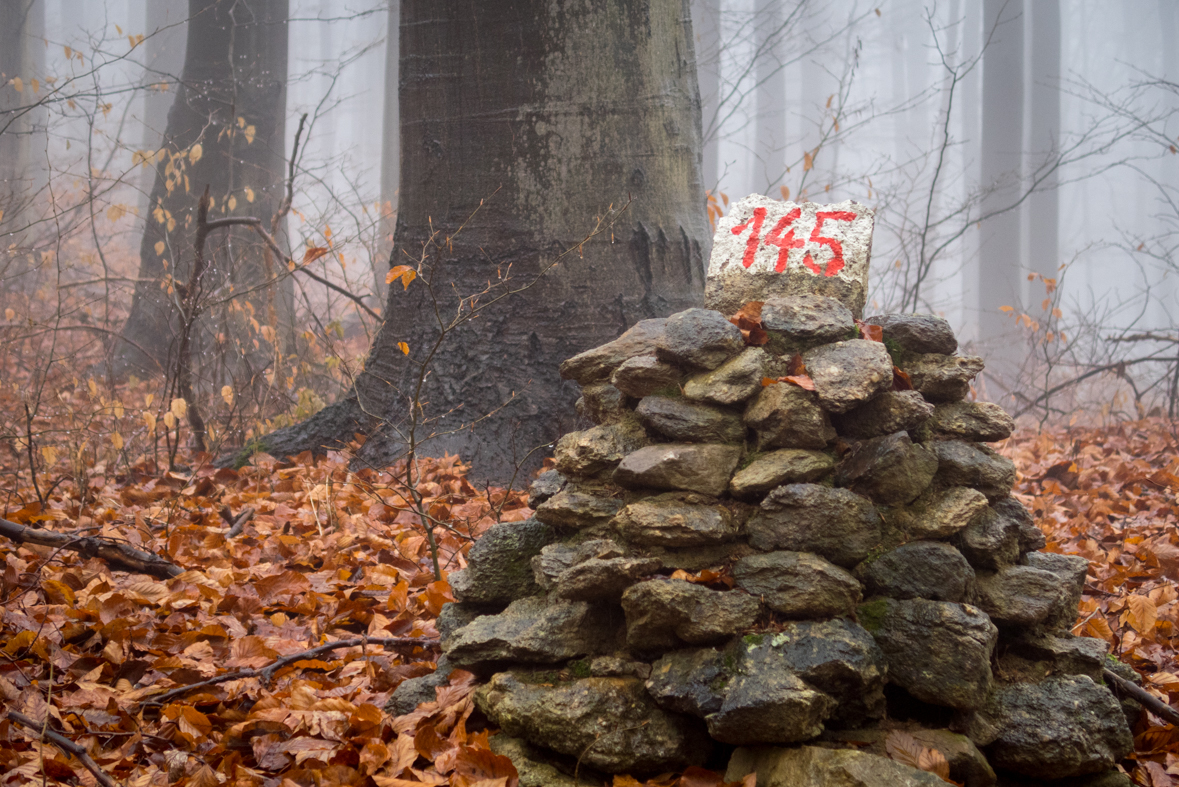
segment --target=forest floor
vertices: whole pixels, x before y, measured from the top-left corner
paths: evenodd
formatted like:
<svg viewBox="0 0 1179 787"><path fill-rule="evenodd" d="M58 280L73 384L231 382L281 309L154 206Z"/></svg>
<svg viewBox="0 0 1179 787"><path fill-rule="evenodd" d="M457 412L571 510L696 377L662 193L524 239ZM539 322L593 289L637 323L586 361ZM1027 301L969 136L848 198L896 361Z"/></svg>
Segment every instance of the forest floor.
<svg viewBox="0 0 1179 787"><path fill-rule="evenodd" d="M487 747L490 730L473 709L473 676L457 670L436 701L400 718L387 717L381 708L400 681L429 672L438 653L433 619L451 596L446 580L436 580L429 543L408 494L386 473L350 472L343 454L281 462L263 456L240 470L216 469L203 457L180 452L171 471L153 451L133 457L114 436L132 415L85 384L61 393L55 422L39 423L36 451L8 440L0 453L0 516L15 524L69 536L65 545L45 546L0 538L0 786L37 783L152 785L401 785L514 786L515 770ZM1092 566L1075 633L1102 638L1141 674L1147 690L1172 703L1179 701L1179 592L1179 424L1155 419L1100 427L1021 431L998 447L1018 465L1018 494L1048 537L1048 550L1085 556ZM452 457L425 463L416 487L437 527L438 559L444 573L462 568L471 540L496 521L520 521L531 514L522 491L473 487L460 460ZM1179 782L1179 730L1149 715L1136 735L1131 775L1141 785L1171 785ZM106 538L167 559L182 571L168 579L116 569L106 559L77 552L82 537ZM720 774L694 769L649 780L650 787L720 787ZM18 408L20 387L0 391L0 408ZM640 787L637 780L616 776L614 787ZM37 468L36 483L28 471L30 454Z"/></svg>

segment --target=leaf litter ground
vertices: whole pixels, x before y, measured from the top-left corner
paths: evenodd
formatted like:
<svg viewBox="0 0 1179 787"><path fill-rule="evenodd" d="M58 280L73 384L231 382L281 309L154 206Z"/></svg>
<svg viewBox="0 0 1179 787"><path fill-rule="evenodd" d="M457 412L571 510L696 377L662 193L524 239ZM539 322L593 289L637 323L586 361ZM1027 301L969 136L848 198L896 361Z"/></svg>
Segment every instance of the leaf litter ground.
<svg viewBox="0 0 1179 787"><path fill-rule="evenodd" d="M518 776L508 760L489 751L490 729L472 706L473 676L457 670L432 702L403 717L389 718L381 709L400 681L430 672L438 655L434 619L451 596L446 580L436 581L420 522L387 474L349 471L344 454L282 462L262 456L240 471L217 469L187 456L194 469L153 472L149 461L118 471L96 462L81 475L65 449L40 480L53 487L42 506L16 459L4 458L6 477L23 481L9 492L2 518L67 534L105 536L163 556L186 570L168 581L111 569L105 562L70 551L0 540L4 569L0 584L0 786L34 783L97 784L97 776L49 740L53 731L82 747L100 773L123 785L408 785L515 786ZM1020 469L1016 492L1048 536L1048 550L1085 556L1092 566L1075 633L1100 637L1139 672L1148 691L1170 702L1179 701L1179 592L1179 441L1174 423L1156 419L1092 429L1021 431L1000 447ZM439 531L440 561L446 573L462 568L472 539L496 521L519 521L532 514L522 493L472 487L460 460L450 457L425 462L418 489L446 527ZM1136 732L1134 780L1141 785L1173 785L1179 777L1179 730L1149 715ZM614 787L720 787L721 775L696 768L643 781L615 776ZM249 506L256 512L239 535L230 536L230 520ZM899 744L892 756L916 764L936 752L905 753ZM10 711L36 723L31 727L10 719Z"/></svg>

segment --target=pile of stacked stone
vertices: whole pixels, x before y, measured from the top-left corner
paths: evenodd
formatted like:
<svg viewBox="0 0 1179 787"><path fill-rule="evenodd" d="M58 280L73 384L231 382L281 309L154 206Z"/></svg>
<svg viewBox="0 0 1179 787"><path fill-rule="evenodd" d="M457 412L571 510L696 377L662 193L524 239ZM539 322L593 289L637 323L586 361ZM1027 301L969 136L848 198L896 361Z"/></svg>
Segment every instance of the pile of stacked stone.
<svg viewBox="0 0 1179 787"><path fill-rule="evenodd" d="M436 675L403 683L391 706L402 713L429 696L451 668L469 669L487 680L477 694L478 707L504 732L492 740L518 764L524 786L573 784L569 774L640 774L680 769L730 756L729 780L757 770L760 784L945 784L938 777L879 756L888 730L903 729L950 760L952 778L971 787L995 784L1123 784L1114 764L1133 749L1126 711L1102 683L1106 643L1070 634L1088 569L1085 559L1038 551L1046 542L1023 506L1010 495L1016 468L985 444L1008 437L1014 422L999 406L968 399L982 360L960 354L948 323L929 315L892 315L859 322L844 298L793 291L764 301L760 331L743 331L718 310L696 309L637 323L616 340L567 360L560 373L582 386L577 410L595 426L563 436L554 447L555 469L541 475L531 489L534 519L492 527L471 549L467 567L449 577L458 603L446 606L438 622L444 654Z"/></svg>

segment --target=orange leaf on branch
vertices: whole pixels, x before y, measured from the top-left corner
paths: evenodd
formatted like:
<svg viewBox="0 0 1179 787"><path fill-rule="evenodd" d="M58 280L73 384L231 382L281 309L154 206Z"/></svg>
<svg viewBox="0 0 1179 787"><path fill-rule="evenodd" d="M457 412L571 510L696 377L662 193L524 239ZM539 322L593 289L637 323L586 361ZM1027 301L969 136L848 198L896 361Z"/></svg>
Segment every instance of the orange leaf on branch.
<svg viewBox="0 0 1179 787"><path fill-rule="evenodd" d="M417 277L417 272L413 267L406 265L399 265L390 269L386 276L386 283L390 284L395 280L400 279L404 289L408 289L409 284Z"/></svg>
<svg viewBox="0 0 1179 787"><path fill-rule="evenodd" d="M306 248L302 261L304 266L329 253L329 249L325 247L312 246Z"/></svg>

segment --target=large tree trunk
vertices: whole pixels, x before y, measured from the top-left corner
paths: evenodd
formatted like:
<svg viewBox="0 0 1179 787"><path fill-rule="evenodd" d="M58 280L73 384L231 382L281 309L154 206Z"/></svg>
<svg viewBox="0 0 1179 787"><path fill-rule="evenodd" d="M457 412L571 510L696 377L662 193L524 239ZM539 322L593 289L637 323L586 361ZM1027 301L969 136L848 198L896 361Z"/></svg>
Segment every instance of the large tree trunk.
<svg viewBox="0 0 1179 787"><path fill-rule="evenodd" d="M418 399L427 417L446 417L420 427L415 436L444 432L418 449L431 456L456 451L482 478L505 480L532 449L552 441L573 425L574 386L558 379L559 361L615 337L638 320L671 313L701 303L708 232L700 170L700 110L688 0L602 0L555 4L538 0L463 4L401 0L401 194L393 264L416 261L432 231L453 240L422 269L423 280L436 274L433 292L418 279L406 291L398 280L391 285L385 323L375 340L364 372L346 397L303 424L276 432L262 442L271 453L284 454L336 445L359 431L370 434L356 462L383 467L403 455L414 393L415 363L426 363L430 374ZM559 253L575 249L530 289L504 300L446 338L432 358L424 357L439 333L434 298L443 316L454 314L457 296L476 294L510 268L512 287L532 281ZM611 204L617 208L633 200L613 229L576 248ZM409 357L397 346L406 341Z"/></svg>
<svg viewBox="0 0 1179 787"><path fill-rule="evenodd" d="M146 5L146 33L144 61L145 71L144 77L143 136L142 149L159 150L165 137L165 130L169 111L176 96L185 57L186 35L186 21L188 17L188 0L150 0ZM142 171L140 187L142 191L141 208L146 208L155 179L155 170L144 167ZM142 215L147 216L149 211L141 210Z"/></svg>
<svg viewBox="0 0 1179 787"><path fill-rule="evenodd" d="M1018 203L1023 142L1023 33L1023 0L984 0L984 35L992 35L983 60L981 182L987 192L982 203L982 215L991 217L983 221L980 229L979 282L980 338L991 362L991 369L1001 377L1013 370L1017 348L1009 337L1017 331L1011 313L999 310L1004 306L1019 312L1022 308L1021 213Z"/></svg>
<svg viewBox="0 0 1179 787"><path fill-rule="evenodd" d="M113 352L114 374L156 374L169 370L178 328L178 293L172 283L187 282L193 256L192 241L197 201L207 184L214 201L210 218L245 214L264 219L268 228L283 196L287 57L287 0L189 0L186 48L182 82L168 115L163 147L166 156L154 162L156 173L141 249L141 263L131 313ZM212 309L202 327L198 352L219 352L246 363L247 374L266 365L268 353L255 350L254 340L266 347L258 328L270 324L280 340L291 331L294 292L284 275L280 284L265 284L286 268L281 260L272 260L250 230L241 227L213 234L205 254L213 261L201 286L203 302Z"/></svg>

